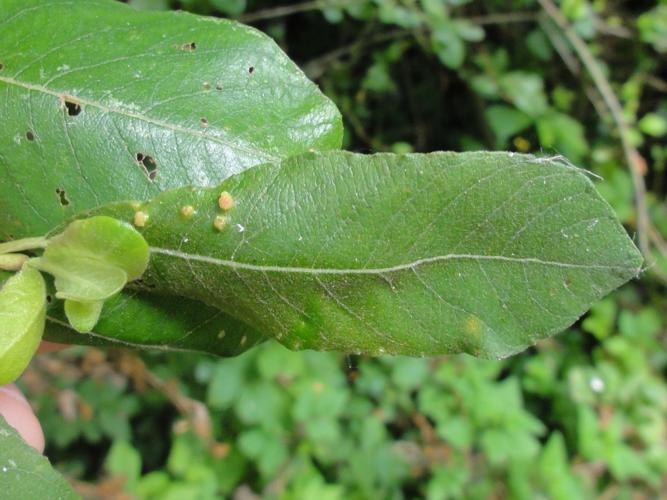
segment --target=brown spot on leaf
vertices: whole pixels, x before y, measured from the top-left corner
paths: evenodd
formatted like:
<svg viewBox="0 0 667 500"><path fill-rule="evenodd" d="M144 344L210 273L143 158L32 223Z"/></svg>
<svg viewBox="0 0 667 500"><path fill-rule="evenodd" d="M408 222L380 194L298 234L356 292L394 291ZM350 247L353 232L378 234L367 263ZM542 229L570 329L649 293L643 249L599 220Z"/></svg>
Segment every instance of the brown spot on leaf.
<svg viewBox="0 0 667 500"><path fill-rule="evenodd" d="M61 205L61 206L65 207L69 206L70 202L66 194L66 192L64 188L58 187L55 191Z"/></svg>
<svg viewBox="0 0 667 500"><path fill-rule="evenodd" d="M253 74L254 70L255 72L255 68L254 66L250 66L248 69L249 74Z"/></svg>
<svg viewBox="0 0 667 500"><path fill-rule="evenodd" d="M209 122L206 117L205 119L204 117L200 119L201 126L204 128L208 128L209 124Z"/></svg>
<svg viewBox="0 0 667 500"><path fill-rule="evenodd" d="M26 133L26 139L29 141L33 141L35 140L35 136L33 132L29 130Z"/></svg>
<svg viewBox="0 0 667 500"><path fill-rule="evenodd" d="M152 156L141 153L136 153L136 162L142 169L148 178L148 179L152 181L156 178L157 172L157 162Z"/></svg>
<svg viewBox="0 0 667 500"><path fill-rule="evenodd" d="M80 114L82 110L80 103L74 98L67 96L61 98L64 107L66 111L69 116L76 116Z"/></svg>
<svg viewBox="0 0 667 500"><path fill-rule="evenodd" d="M180 45L180 49L186 51L191 51L189 52L196 50L197 47L195 42L191 42Z"/></svg>

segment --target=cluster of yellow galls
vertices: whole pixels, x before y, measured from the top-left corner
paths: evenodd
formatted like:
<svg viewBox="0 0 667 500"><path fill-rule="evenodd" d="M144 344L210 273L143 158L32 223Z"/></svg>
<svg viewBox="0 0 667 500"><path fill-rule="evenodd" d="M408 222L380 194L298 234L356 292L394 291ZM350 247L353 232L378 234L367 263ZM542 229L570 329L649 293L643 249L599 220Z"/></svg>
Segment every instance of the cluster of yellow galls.
<svg viewBox="0 0 667 500"><path fill-rule="evenodd" d="M218 199L218 204L219 208L226 212L232 209L235 204L235 200L229 192L223 190ZM139 228L143 228L147 224L149 217L147 213L141 210L138 210L139 206L137 204L133 221L134 225ZM221 231L227 226L227 218L223 215L217 215L213 221L213 226L216 230ZM194 215L196 211L194 207L190 205L184 205L180 210L181 215L188 219Z"/></svg>

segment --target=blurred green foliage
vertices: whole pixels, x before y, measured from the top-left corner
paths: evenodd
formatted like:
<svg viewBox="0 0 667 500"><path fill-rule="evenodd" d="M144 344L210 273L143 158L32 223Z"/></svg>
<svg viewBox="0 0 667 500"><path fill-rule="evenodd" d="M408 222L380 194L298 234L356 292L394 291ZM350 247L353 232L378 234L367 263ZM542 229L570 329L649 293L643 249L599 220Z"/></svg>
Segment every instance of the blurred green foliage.
<svg viewBox="0 0 667 500"><path fill-rule="evenodd" d="M124 354L75 348L39 361L23 380L37 406L48 436L48 455L76 484L148 499L278 498L282 499L517 498L654 498L667 489L667 295L663 286L649 273L598 304L574 328L507 361L482 361L465 356L430 359L346 357L331 353L292 352L270 342L237 358L225 360L184 353L143 355L146 366ZM270 34L336 102L346 118L346 149L409 151L492 149L559 153L605 178L597 186L631 231L635 223L632 180L624 162L617 131L586 71L555 24L543 14L536 0L474 2L469 0L322 0L295 5L256 0L128 0L138 9L178 8L209 15L238 16ZM666 181L667 143L667 1L561 0L559 8L602 64L631 126L631 138L645 159L650 214L657 230L667 235ZM656 266L667 271L667 261L656 254Z"/></svg>

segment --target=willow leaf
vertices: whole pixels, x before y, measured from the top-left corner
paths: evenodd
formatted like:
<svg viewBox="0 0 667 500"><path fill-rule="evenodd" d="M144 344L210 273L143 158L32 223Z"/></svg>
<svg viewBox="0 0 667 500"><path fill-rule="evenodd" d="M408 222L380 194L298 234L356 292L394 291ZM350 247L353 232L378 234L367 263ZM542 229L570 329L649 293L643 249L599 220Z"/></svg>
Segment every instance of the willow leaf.
<svg viewBox="0 0 667 500"><path fill-rule="evenodd" d="M2 496L6 499L24 499L45 498L61 500L75 500L80 498L73 490L64 477L52 467L49 460L25 442L23 438L14 430L0 414L0 483L2 487Z"/></svg>
<svg viewBox="0 0 667 500"><path fill-rule="evenodd" d="M343 131L338 111L300 71L268 36L235 22L172 12L138 12L119 2L108 0L77 2L66 0L0 0L0 104L4 132L0 136L0 199L7 200L0 212L0 238L40 235L62 222L63 217L104 203L126 199L146 199L165 189L191 184L212 185L251 166L312 149L339 148Z"/></svg>
<svg viewBox="0 0 667 500"><path fill-rule="evenodd" d="M151 259L145 280L153 289L201 300L294 348L416 355L464 352L490 357L504 357L570 326L597 300L639 273L642 261L638 251L587 175L559 158L544 158L506 153L436 153L424 155L360 155L343 152L311 153L247 170L215 188L182 188L164 193L139 208L151 217L142 233L150 245ZM118 203L100 212L131 221L136 207ZM221 192L232 195L235 207L224 212L218 205ZM182 206L193 206L197 213L188 220L178 216Z"/></svg>
<svg viewBox="0 0 667 500"><path fill-rule="evenodd" d="M254 29L229 21L179 13L137 12L116 1L0 0L0 114L4 123L0 141L0 240L42 235L76 213L112 201L150 198L162 190L189 184L212 185L253 165L314 149L337 149L343 140L340 113L268 37ZM132 304L132 321L127 325L103 315L97 331L109 338L123 341L141 336L149 326L168 333L162 341L185 336L205 325L213 336L230 326L226 317L196 301L182 299L177 310L183 315L177 318L174 310L162 310L163 322L156 321L156 301L145 303L145 314L139 309L145 295L133 295L118 304ZM56 317L48 319L46 337L69 342L87 341L59 323ZM121 307L115 310L117 319L131 317ZM248 330L246 326L238 333L241 339Z"/></svg>

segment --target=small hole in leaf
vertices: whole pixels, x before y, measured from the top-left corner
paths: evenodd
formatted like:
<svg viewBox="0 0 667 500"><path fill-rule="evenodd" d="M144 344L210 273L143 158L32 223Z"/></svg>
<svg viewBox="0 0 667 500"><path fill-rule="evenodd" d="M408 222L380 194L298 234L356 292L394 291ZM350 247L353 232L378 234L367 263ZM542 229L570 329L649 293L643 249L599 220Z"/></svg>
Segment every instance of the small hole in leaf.
<svg viewBox="0 0 667 500"><path fill-rule="evenodd" d="M33 132L31 131L27 131L26 134L26 139L29 141L33 141L35 140L35 136Z"/></svg>
<svg viewBox="0 0 667 500"><path fill-rule="evenodd" d="M50 304L53 300L53 298L51 294L47 294L46 297L46 302Z"/></svg>
<svg viewBox="0 0 667 500"><path fill-rule="evenodd" d="M205 118L201 118L200 122L202 127L207 128L209 125L209 123L207 119Z"/></svg>
<svg viewBox="0 0 667 500"><path fill-rule="evenodd" d="M80 114L82 109L79 103L76 102L70 99L64 99L64 105L68 115L71 116L76 116Z"/></svg>
<svg viewBox="0 0 667 500"><path fill-rule="evenodd" d="M60 204L64 207L69 206L70 202L68 198L67 199L66 191L62 188L58 187L55 191L59 199Z"/></svg>
<svg viewBox="0 0 667 500"><path fill-rule="evenodd" d="M197 47L195 42L190 42L182 45L181 44L181 49L185 51L194 51Z"/></svg>
<svg viewBox="0 0 667 500"><path fill-rule="evenodd" d="M156 178L157 172L157 164L156 160L152 157L148 155L141 153L136 153L136 160L140 167L141 166L148 178L152 181Z"/></svg>
<svg viewBox="0 0 667 500"><path fill-rule="evenodd" d="M216 84L215 88L217 89L215 90L221 91L223 87L222 86L221 84Z"/></svg>
<svg viewBox="0 0 667 500"><path fill-rule="evenodd" d="M250 66L248 69L249 74L252 74L255 70L254 66Z"/></svg>

